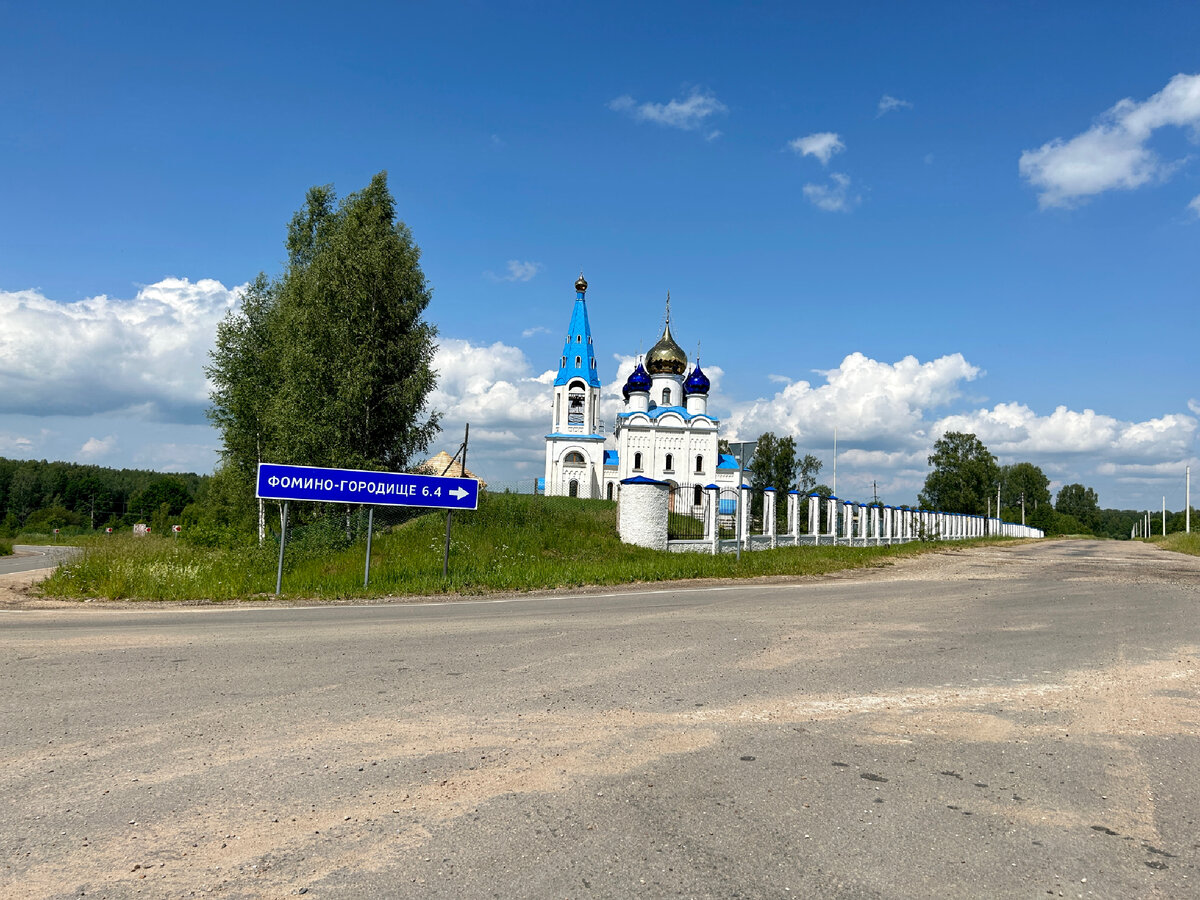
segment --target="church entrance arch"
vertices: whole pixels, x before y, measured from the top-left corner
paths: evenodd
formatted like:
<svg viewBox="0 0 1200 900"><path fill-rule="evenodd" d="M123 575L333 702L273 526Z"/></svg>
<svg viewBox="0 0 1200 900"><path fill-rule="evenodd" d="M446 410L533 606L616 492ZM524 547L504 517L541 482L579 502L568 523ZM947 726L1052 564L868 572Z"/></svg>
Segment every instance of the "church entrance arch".
<svg viewBox="0 0 1200 900"><path fill-rule="evenodd" d="M571 497L578 497L579 493L579 484L577 479L573 479L569 481L568 495Z"/></svg>

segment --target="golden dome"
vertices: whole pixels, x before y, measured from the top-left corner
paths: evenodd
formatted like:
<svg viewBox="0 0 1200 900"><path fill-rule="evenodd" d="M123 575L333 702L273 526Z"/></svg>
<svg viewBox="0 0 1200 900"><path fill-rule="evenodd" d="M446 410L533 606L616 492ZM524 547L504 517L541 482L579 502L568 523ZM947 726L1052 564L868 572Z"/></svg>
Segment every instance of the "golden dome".
<svg viewBox="0 0 1200 900"><path fill-rule="evenodd" d="M663 335L659 340L650 350L646 356L645 365L647 371L652 375L668 374L673 375L683 375L687 366L687 358L685 353L672 337L668 320L665 325Z"/></svg>
<svg viewBox="0 0 1200 900"><path fill-rule="evenodd" d="M587 281L584 279L582 271L575 284L576 291L579 293L585 293L587 289L588 285Z"/></svg>

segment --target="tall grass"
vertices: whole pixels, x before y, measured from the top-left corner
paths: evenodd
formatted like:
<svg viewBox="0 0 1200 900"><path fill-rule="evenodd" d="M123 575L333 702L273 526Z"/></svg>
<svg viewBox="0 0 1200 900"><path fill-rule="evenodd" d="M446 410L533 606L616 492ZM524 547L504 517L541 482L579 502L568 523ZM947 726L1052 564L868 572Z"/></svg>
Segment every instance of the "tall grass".
<svg viewBox="0 0 1200 900"><path fill-rule="evenodd" d="M288 546L283 583L284 595L330 599L370 596L517 591L683 579L819 574L847 568L886 564L889 559L918 554L943 545L915 543L890 547L801 547L743 553L740 563L733 554L663 553L620 543L615 534L616 505L611 502L486 493L476 511L454 513L449 578L442 577L445 513L424 514L373 539L370 588L362 588L365 543L338 550ZM219 601L260 596L274 590L277 544L229 551L201 548L159 536L136 537L121 535L86 542L82 556L58 569L42 588L50 596Z"/></svg>
<svg viewBox="0 0 1200 900"><path fill-rule="evenodd" d="M1162 537L1151 538L1154 543L1164 549L1200 556L1200 533L1196 532L1189 533L1175 532Z"/></svg>
<svg viewBox="0 0 1200 900"><path fill-rule="evenodd" d="M11 555L13 552L13 546L11 542L4 539L0 539L0 556L7 555Z"/></svg>

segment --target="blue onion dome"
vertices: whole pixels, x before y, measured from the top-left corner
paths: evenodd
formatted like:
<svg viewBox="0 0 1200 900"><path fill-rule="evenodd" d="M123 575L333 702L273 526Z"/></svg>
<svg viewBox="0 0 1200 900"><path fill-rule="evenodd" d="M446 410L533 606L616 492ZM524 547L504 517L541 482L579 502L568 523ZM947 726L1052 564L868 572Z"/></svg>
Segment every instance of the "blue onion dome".
<svg viewBox="0 0 1200 900"><path fill-rule="evenodd" d="M636 392L640 392L649 393L651 386L651 380L649 375L640 361L629 377L622 390L623 396L627 401L631 393Z"/></svg>
<svg viewBox="0 0 1200 900"><path fill-rule="evenodd" d="M693 370L683 384L685 395L702 394L708 394L711 386L710 380L702 371L699 365L699 357L697 357L696 364Z"/></svg>

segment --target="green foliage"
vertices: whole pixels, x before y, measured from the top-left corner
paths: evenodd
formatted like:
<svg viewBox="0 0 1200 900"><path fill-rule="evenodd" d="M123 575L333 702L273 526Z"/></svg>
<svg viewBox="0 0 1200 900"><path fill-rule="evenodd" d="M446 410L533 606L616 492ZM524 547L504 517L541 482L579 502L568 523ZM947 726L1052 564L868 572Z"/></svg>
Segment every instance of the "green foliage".
<svg viewBox="0 0 1200 900"><path fill-rule="evenodd" d="M916 554L940 545L907 544L890 547L802 547L745 553L740 565L733 554L710 555L656 552L621 543L615 535L616 504L604 501L485 492L476 511L454 513L450 579L441 578L441 557L445 532L445 514L427 512L374 538L370 589L362 589L364 541L323 547L289 541L285 562L284 591L291 596L341 597L514 591L687 578L817 574L848 568L886 564L889 559ZM50 596L219 601L260 596L273 589L276 544L230 549L199 547L153 534L144 538L122 535L87 539L84 553L44 582L43 591Z"/></svg>
<svg viewBox="0 0 1200 900"><path fill-rule="evenodd" d="M13 554L13 545L8 539L0 539L0 556L9 555Z"/></svg>
<svg viewBox="0 0 1200 900"><path fill-rule="evenodd" d="M175 514L200 491L207 479L194 474L170 475L144 470L116 469L70 463L29 460L23 461L0 458L0 533L14 536L22 530L36 532L46 527L50 517L56 516L67 524L48 527L97 527L130 525L141 515L150 518L165 500L170 500ZM148 499L144 510L135 509L139 495ZM64 518L62 510L70 514Z"/></svg>
<svg viewBox="0 0 1200 900"><path fill-rule="evenodd" d="M755 493L753 498L752 515L761 516L762 504L761 497L757 492L768 486L776 488L776 507L777 529L782 530L786 527L787 505L785 500L788 491L796 489L805 497L816 484L816 477L822 466L822 462L810 453L798 458L794 439L790 436L779 438L769 431L759 436L753 457L745 472Z"/></svg>
<svg viewBox="0 0 1200 900"><path fill-rule="evenodd" d="M68 510L59 504L30 513L23 526L24 531L33 533L40 532L52 533L53 529L57 528L61 529L70 526L81 526L85 523L82 515Z"/></svg>
<svg viewBox="0 0 1200 900"><path fill-rule="evenodd" d="M932 469L918 498L919 506L944 512L979 514L986 513L989 497L993 497L1000 472L995 458L973 433L949 432L935 442L933 454L927 458Z"/></svg>
<svg viewBox="0 0 1200 900"><path fill-rule="evenodd" d="M1076 483L1063 486L1058 493L1055 504L1056 511L1064 515L1071 516L1086 524L1094 519L1098 511L1098 497L1094 490L1081 484Z"/></svg>
<svg viewBox="0 0 1200 900"><path fill-rule="evenodd" d="M1052 518L1050 518L1044 530L1047 535L1091 535L1092 531L1086 524L1072 515L1059 512L1055 512Z"/></svg>
<svg viewBox="0 0 1200 900"><path fill-rule="evenodd" d="M1020 521L1019 514L1022 498L1024 498L1027 523L1029 514L1043 505L1050 505L1049 479L1039 467L1029 462L1021 462L1001 467L1000 472L1002 507L1018 510L1017 518L1011 521Z"/></svg>
<svg viewBox="0 0 1200 900"><path fill-rule="evenodd" d="M420 252L405 225L397 220L385 173L379 173L366 188L337 203L331 186L312 188L288 227L288 267L275 282L260 275L247 292L242 309L231 313L219 327L208 375L214 386L210 417L222 432L225 475L252 496L253 475L258 461L309 465L400 470L427 447L437 431L437 416L426 411L427 397L437 378L432 368L435 329L422 318L432 296L419 265ZM227 508L211 517L226 527L247 518L226 493L211 498Z"/></svg>

